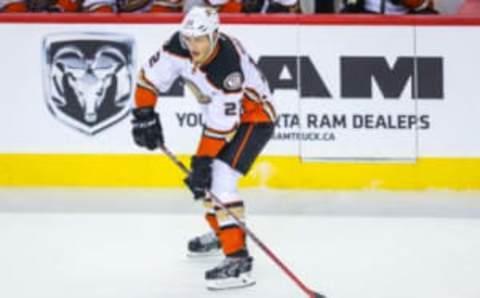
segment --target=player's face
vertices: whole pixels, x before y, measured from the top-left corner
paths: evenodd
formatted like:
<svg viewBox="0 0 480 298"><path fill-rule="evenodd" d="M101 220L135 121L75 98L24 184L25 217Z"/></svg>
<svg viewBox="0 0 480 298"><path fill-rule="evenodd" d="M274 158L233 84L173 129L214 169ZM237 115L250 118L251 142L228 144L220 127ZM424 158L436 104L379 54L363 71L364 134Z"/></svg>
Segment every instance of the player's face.
<svg viewBox="0 0 480 298"><path fill-rule="evenodd" d="M209 54L210 50L210 40L207 35L202 35L204 36L195 37L191 37L185 36L184 39L186 43L192 57L193 62L197 63L201 63L205 61Z"/></svg>

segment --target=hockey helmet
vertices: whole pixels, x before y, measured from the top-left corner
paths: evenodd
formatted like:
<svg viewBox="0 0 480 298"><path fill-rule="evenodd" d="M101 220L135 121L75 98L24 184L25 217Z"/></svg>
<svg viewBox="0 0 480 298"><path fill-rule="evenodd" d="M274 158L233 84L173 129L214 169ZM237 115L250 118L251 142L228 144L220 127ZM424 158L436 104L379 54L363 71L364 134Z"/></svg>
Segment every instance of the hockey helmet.
<svg viewBox="0 0 480 298"><path fill-rule="evenodd" d="M217 34L219 26L219 17L217 12L214 8L197 6L191 9L186 15L182 21L180 31L181 35L187 37L197 37L207 35L210 41L212 49L216 45L217 39Z"/></svg>

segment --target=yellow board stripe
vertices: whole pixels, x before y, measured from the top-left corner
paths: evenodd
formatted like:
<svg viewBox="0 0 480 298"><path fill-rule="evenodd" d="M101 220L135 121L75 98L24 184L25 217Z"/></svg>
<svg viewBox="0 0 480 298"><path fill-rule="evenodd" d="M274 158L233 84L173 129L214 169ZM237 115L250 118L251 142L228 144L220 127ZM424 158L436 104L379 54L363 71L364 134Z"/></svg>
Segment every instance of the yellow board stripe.
<svg viewBox="0 0 480 298"><path fill-rule="evenodd" d="M184 177L174 164L159 153L158 155L132 155L72 154L0 154L0 185L15 186L117 186L168 187L177 187L181 184ZM184 163L189 164L188 159L183 159Z"/></svg>
<svg viewBox="0 0 480 298"><path fill-rule="evenodd" d="M241 186L264 186L278 188L296 188L338 190L382 189L387 190L414 190L437 189L468 190L480 190L480 158L423 158L412 164L406 163L371 164L363 163L303 163L296 157L261 156L247 177L241 180ZM153 154L139 155L129 154L0 154L0 186L85 186L114 187L182 187L184 175L165 156ZM182 161L189 165L189 156L180 156Z"/></svg>

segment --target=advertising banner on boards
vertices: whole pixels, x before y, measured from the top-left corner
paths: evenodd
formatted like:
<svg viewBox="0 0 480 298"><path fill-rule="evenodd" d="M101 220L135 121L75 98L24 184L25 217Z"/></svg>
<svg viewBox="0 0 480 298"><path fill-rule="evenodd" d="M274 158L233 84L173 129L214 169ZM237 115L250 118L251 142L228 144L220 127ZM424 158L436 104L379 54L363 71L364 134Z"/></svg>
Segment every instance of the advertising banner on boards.
<svg viewBox="0 0 480 298"><path fill-rule="evenodd" d="M479 34L480 28L443 28L434 32L427 27L399 26L319 26L275 25L263 26L234 24L222 26L223 31L236 37L241 41L270 82L279 116L273 141L267 146L265 155L300 156L305 160L360 161L413 161L419 157L434 157L479 156L480 140L471 135L471 127L480 127L477 112L480 108L475 88L475 75L470 70L480 68L480 42L473 38ZM17 25L1 24L0 38L10 41L9 46L0 48L0 80L4 82L2 91L4 99L0 112L0 124L2 128L1 153L145 153L131 141L129 112L137 73L141 66L176 30L176 24L103 25L99 24L29 24ZM201 127L201 119L196 101L179 79L169 91L161 96L157 108L161 115L167 143L176 153L189 154L195 152ZM11 59L11 48L22 61Z"/></svg>

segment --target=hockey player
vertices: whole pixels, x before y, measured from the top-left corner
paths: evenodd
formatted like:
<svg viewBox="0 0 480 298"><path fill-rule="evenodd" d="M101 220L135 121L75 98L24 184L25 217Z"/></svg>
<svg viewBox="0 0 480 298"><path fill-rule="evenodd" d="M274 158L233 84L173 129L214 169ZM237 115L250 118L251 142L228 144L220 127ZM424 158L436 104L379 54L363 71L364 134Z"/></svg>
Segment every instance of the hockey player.
<svg viewBox="0 0 480 298"><path fill-rule="evenodd" d="M211 228L211 232L191 240L188 244L189 254L197 256L208 255L221 250L226 257L218 266L206 272L205 276L208 289L222 289L248 286L255 284L251 274L253 260L247 248L245 233L234 220L208 197L205 190L209 190L233 213L244 221L244 203L238 194L237 187L239 178L247 173L255 160L273 134L275 114L271 101L271 93L267 82L255 64L237 40L219 31L219 20L217 12L213 8L195 7L184 17L180 28L144 66L140 73L135 96L135 107L133 111L132 131L135 142L139 145L152 150L163 145L164 141L160 120L155 108L159 93L168 91L174 81L180 76L198 100L204 123L203 130L196 153L191 160L191 174L184 180L196 199L202 199L207 209L205 217Z"/></svg>

